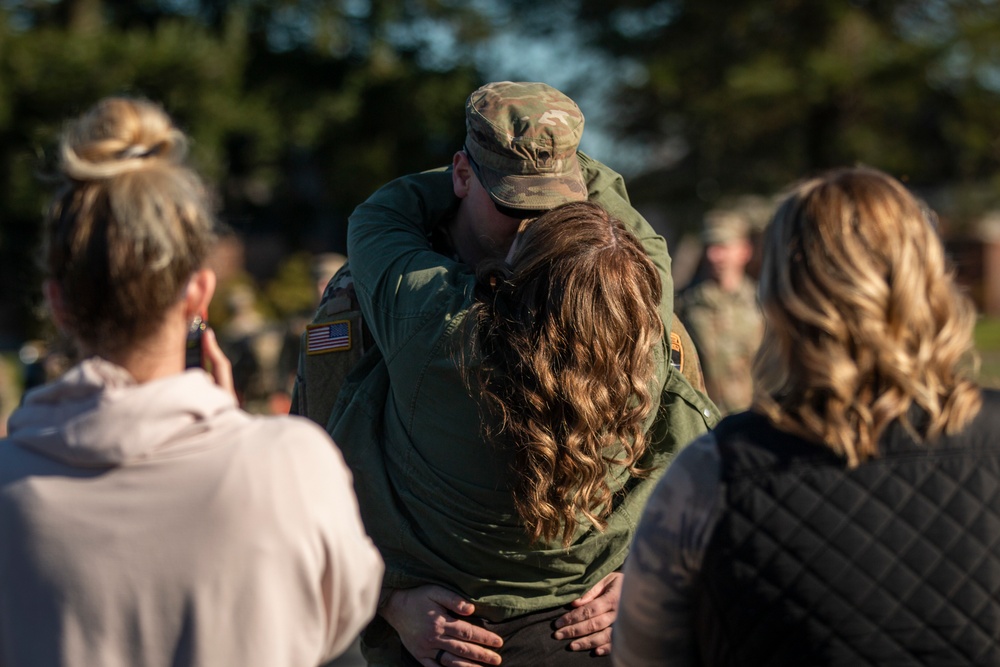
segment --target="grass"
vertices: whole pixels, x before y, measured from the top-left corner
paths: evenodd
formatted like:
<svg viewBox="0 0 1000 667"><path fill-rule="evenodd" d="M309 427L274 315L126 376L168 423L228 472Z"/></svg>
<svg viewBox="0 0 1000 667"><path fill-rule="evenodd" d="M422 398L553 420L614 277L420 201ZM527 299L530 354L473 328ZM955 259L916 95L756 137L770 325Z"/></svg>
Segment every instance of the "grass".
<svg viewBox="0 0 1000 667"><path fill-rule="evenodd" d="M995 388L1000 388L1000 318L983 318L977 324L974 335L976 347L981 358L979 381L984 386Z"/></svg>

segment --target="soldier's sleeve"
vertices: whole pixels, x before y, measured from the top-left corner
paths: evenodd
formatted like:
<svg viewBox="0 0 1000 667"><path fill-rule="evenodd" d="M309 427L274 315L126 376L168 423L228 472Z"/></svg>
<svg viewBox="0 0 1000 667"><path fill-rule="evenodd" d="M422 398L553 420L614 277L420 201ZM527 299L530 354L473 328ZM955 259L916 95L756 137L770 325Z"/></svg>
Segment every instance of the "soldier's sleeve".
<svg viewBox="0 0 1000 667"><path fill-rule="evenodd" d="M671 260L665 239L655 231L639 212L632 207L622 177L607 166L580 152L578 156L583 174L588 186L589 199L600 204L612 215L618 218L636 235L659 272L662 286L662 295L660 309L661 318L667 331L671 330L671 321L673 317L673 286L671 270Z"/></svg>
<svg viewBox="0 0 1000 667"><path fill-rule="evenodd" d="M365 356L376 352L372 329L364 316L355 285L355 266L366 275L372 275L384 267L382 259L394 248L404 251L408 248L419 250L429 248L428 233L446 217L454 203L450 174L443 169L404 177L390 183L379 190L352 215L351 224L374 225L385 224L395 228L396 241L387 240L385 246L367 246L340 269L327 286L312 321L302 335L296 379L292 395L291 413L308 417L323 427L328 425L329 416L347 376ZM374 323L381 324L383 319L377 318ZM383 257L373 258L379 252Z"/></svg>
<svg viewBox="0 0 1000 667"><path fill-rule="evenodd" d="M290 414L305 416L325 428L335 403L349 373L374 346L363 320L354 289L350 263L345 263L330 280L310 323L301 335L296 380L293 388Z"/></svg>
<svg viewBox="0 0 1000 667"><path fill-rule="evenodd" d="M462 302L471 283L472 269L434 251L429 238L430 231L454 211L456 200L452 188L450 171L436 171L400 178L385 186L356 208L348 220L348 252L357 300L367 328L390 368L395 356L407 342L431 317L445 313Z"/></svg>

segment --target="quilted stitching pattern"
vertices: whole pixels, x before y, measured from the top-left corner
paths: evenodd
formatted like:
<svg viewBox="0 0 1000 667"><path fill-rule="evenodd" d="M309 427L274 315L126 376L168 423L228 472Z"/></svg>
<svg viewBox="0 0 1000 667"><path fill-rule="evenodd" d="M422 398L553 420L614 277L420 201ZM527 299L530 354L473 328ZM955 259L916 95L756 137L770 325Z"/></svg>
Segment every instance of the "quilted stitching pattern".
<svg viewBox="0 0 1000 667"><path fill-rule="evenodd" d="M718 528L705 560L704 578L712 617L718 622L714 642L725 644L705 647L733 664L937 664L1000 665L1000 451L996 450L908 449L851 470L801 459L788 465L756 469L744 458L727 482L728 511Z"/></svg>

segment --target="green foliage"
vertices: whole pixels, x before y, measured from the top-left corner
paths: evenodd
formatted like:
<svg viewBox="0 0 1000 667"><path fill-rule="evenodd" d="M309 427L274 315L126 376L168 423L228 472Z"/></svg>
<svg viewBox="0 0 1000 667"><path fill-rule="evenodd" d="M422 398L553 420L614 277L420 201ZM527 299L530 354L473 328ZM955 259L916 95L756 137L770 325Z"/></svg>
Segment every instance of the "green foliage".
<svg viewBox="0 0 1000 667"><path fill-rule="evenodd" d="M283 261L276 275L266 286L266 297L281 320L307 312L311 314L317 304L317 289L313 278L312 257L309 253L302 252L290 256Z"/></svg>
<svg viewBox="0 0 1000 667"><path fill-rule="evenodd" d="M224 331L233 318L234 313L231 305L234 295L238 293L249 295L252 302L254 311L266 319L272 319L273 313L267 309L267 304L261 302L258 288L252 276L245 272L239 272L218 284L213 298L209 305L207 322L217 331Z"/></svg>
<svg viewBox="0 0 1000 667"><path fill-rule="evenodd" d="M224 153L220 150L223 137L237 125L224 111L240 96L241 70L247 54L240 42L219 40L204 29L174 21L163 22L151 31L141 30L88 32L70 36L62 28L45 26L29 31L16 31L7 20L0 20L0 200L0 316L3 330L25 336L35 332L34 306L38 301L39 274L35 260L40 239L42 213L51 190L44 177L53 172L51 158L56 138L65 120L108 94L128 94L146 96L164 103L192 133L195 163L212 179L223 174Z"/></svg>
<svg viewBox="0 0 1000 667"><path fill-rule="evenodd" d="M975 331L975 340L976 348L981 351L1000 352L1000 319L983 318L978 322Z"/></svg>
<svg viewBox="0 0 1000 667"><path fill-rule="evenodd" d="M468 35L482 35L486 24L474 9L455 10L443 0L272 0L194 0L186 3L161 0L14 0L0 4L0 337L24 338L38 330L39 274L36 260L41 233L41 216L53 186L42 177L53 172L53 147L63 123L102 97L114 94L140 95L162 103L192 138L192 160L217 192L224 221L239 234L269 233L285 252L344 250L345 220L350 211L381 184L401 174L447 164L464 136L463 107L465 96L480 83L476 70L459 59L433 59L426 54L435 46L425 35L453 34L456 45ZM423 34L406 33L409 25L424 26Z"/></svg>
<svg viewBox="0 0 1000 667"><path fill-rule="evenodd" d="M979 321L975 329L975 345L980 357L980 365L979 380L983 385L991 387L1000 387L1000 319L983 318Z"/></svg>
<svg viewBox="0 0 1000 667"><path fill-rule="evenodd" d="M584 0L465 2L456 0L8 0L0 4L0 343L37 332L39 222L51 189L40 177L52 171L52 147L63 122L106 94L144 95L163 103L193 138L193 159L217 192L224 221L240 235L267 234L279 252L344 251L347 214L379 185L401 174L446 164L464 136L463 102L483 78L475 66L478 45L500 30L546 45L570 35L581 47L611 58L612 66L585 72L574 95L598 83L613 82L604 102L614 107L618 137L647 147L654 171L628 185L634 199L671 205L685 216L729 196L750 192L769 194L799 177L829 166L862 162L888 170L919 187L954 185L957 192L976 192L975 206L1000 200L997 161L1000 150L995 118L1000 98L1000 5L994 0ZM554 72L574 70L563 53L551 63Z"/></svg>
<svg viewBox="0 0 1000 667"><path fill-rule="evenodd" d="M643 137L648 143L674 147L674 161L665 171L677 182L673 197L691 197L697 183L711 178L720 195L749 191L769 192L820 168L861 162L882 168L920 185L981 179L996 171L998 150L995 122L991 118L1000 100L999 62L1000 6L991 0L703 0L633 0L613 4L595 0L572 3L579 22L596 35L600 49L641 66L642 77L621 82L616 100L622 137Z"/></svg>

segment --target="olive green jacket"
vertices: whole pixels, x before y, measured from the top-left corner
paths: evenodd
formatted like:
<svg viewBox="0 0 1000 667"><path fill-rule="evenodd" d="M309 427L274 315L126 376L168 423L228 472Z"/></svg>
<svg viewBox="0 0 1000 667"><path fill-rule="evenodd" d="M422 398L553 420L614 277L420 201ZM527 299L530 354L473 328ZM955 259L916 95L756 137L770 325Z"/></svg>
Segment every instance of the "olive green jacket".
<svg viewBox="0 0 1000 667"><path fill-rule="evenodd" d="M506 442L485 442L473 378L478 361L470 344L472 331L465 318L474 299L475 279L473 268L434 252L430 239L433 230L453 217L456 203L448 170L407 176L389 183L356 209L350 220L348 249L357 297L366 324L376 344L347 377L327 426L352 470L365 526L386 560L385 588L406 588L432 582L458 592L476 604L477 614L495 620L567 604L622 565L645 501L674 451L711 427L719 417L715 406L669 366L667 340L657 352L656 408L647 423L654 442L643 464L655 469L649 477L637 480L618 467L608 481L615 494L614 510L604 531L582 524L567 550L556 544L531 544L513 504ZM662 314L668 329L673 304L666 243L629 204L620 176L581 153L581 162L594 199L627 223L646 248L664 280Z"/></svg>

